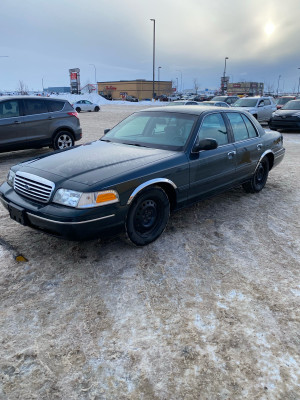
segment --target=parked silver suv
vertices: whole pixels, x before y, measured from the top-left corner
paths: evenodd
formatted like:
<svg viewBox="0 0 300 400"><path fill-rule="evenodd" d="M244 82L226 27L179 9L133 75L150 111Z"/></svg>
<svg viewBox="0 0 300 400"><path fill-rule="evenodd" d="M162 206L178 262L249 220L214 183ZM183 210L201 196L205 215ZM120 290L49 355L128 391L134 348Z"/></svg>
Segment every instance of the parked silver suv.
<svg viewBox="0 0 300 400"><path fill-rule="evenodd" d="M28 96L8 96L6 97L0 97L0 152L32 148L40 148L46 146L52 147L55 149L62 149L73 146L75 141L81 139L82 135L82 131L77 113L67 100Z"/></svg>
<svg viewBox="0 0 300 400"><path fill-rule="evenodd" d="M272 116L272 114L277 108L274 99L271 97L248 97L244 98L240 98L231 106L240 108L246 110L250 113L260 122L269 122Z"/></svg>

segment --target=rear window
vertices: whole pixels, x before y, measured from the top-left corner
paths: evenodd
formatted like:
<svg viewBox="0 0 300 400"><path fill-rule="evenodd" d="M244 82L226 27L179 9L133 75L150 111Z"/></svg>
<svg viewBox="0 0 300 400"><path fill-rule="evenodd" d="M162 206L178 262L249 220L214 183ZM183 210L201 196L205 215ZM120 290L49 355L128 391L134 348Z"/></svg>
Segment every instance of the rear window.
<svg viewBox="0 0 300 400"><path fill-rule="evenodd" d="M10 101L0 102L0 118L4 118L17 117L20 115L19 108L19 102L17 101L12 101L14 100Z"/></svg>
<svg viewBox="0 0 300 400"><path fill-rule="evenodd" d="M25 99L27 100L22 100L24 101L25 109L25 115L32 115L37 114L48 113L48 110L45 101L40 99Z"/></svg>
<svg viewBox="0 0 300 400"><path fill-rule="evenodd" d="M54 101L49 101L47 102L49 110L49 111L53 112L57 111L61 111L63 108L65 103L63 101L59 101L53 100Z"/></svg>

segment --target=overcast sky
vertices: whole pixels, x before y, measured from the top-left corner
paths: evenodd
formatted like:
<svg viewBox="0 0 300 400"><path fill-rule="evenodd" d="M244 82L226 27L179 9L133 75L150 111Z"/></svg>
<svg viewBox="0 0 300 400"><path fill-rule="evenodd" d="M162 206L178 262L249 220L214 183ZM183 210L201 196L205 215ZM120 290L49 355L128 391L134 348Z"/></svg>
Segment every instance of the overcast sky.
<svg viewBox="0 0 300 400"><path fill-rule="evenodd" d="M300 73L300 0L125 0L0 0L0 24L1 30L0 53L0 61L0 90L16 90L21 79L30 90L41 90L43 86L69 86L69 68L81 68L81 85L95 82L95 67L97 81L144 79L152 80L153 23L150 19L156 19L156 61L155 74L157 80L157 70L160 65L160 80L178 81L179 89L186 89L193 88L196 78L200 88L216 88L220 86L220 78L224 71L224 61L227 56L227 74L232 82L249 81L265 82L265 89L277 90L278 82L280 91L297 91Z"/></svg>

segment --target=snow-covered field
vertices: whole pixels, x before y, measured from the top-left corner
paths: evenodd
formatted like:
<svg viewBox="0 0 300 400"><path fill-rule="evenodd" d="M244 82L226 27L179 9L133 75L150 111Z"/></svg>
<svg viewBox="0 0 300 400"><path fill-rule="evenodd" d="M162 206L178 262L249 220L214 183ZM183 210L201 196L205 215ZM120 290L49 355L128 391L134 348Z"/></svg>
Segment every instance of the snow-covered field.
<svg viewBox="0 0 300 400"><path fill-rule="evenodd" d="M239 188L192 206L173 215L164 234L155 242L144 248L132 248L117 238L84 242L67 242L24 227L10 220L4 208L0 207L0 299L1 303L0 326L0 398L4 400L62 399L99 400L298 400L300 391L300 284L299 279L300 257L300 143L299 134L284 134L286 156L282 164L271 172L265 189L259 194L246 194ZM146 106L127 103L122 106L114 104L102 104L100 113L79 113L84 135L81 143L98 139L106 128L111 127L129 114ZM4 180L11 165L49 150L43 149L0 154L0 180ZM14 257L21 254L27 259L18 263Z"/></svg>

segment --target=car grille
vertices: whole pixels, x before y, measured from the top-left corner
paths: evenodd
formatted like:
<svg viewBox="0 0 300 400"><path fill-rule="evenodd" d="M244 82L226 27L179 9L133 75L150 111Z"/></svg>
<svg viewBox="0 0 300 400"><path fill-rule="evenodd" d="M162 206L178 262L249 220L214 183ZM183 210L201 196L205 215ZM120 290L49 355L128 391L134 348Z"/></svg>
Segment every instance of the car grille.
<svg viewBox="0 0 300 400"><path fill-rule="evenodd" d="M54 183L48 180L32 174L24 172L17 172L15 176L14 183L14 188L16 192L33 200L44 203L48 203L51 196L55 187Z"/></svg>

